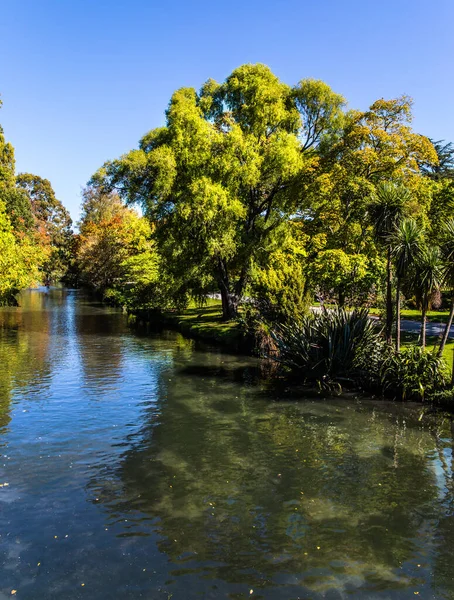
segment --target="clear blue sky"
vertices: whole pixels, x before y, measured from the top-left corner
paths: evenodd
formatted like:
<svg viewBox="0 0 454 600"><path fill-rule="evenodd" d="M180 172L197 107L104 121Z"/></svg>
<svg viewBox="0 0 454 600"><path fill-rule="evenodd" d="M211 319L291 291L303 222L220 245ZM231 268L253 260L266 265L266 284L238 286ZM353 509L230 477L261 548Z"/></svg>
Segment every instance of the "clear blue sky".
<svg viewBox="0 0 454 600"><path fill-rule="evenodd" d="M81 187L105 160L114 158L136 146L139 138L148 130L163 123L164 113L172 92L181 86L199 87L209 76L222 81L235 67L248 62L264 62L289 85L309 76L324 80L347 98L351 107L364 109L377 98L408 94L414 98L414 129L433 138L454 141L454 34L454 0L342 0L232 0L228 2L132 0L3 0L0 4L0 93L4 103L0 116L0 122L16 150L17 170L36 173L51 180L57 195L78 219Z"/></svg>

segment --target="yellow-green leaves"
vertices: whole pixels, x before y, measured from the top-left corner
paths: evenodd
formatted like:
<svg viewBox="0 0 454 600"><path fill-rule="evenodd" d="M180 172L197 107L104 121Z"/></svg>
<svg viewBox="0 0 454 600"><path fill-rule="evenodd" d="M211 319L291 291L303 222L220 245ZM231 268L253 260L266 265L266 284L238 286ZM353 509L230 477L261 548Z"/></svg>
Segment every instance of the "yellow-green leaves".
<svg viewBox="0 0 454 600"><path fill-rule="evenodd" d="M327 84L320 80L306 79L301 81L294 89L292 93L293 98L301 117L301 134L304 150L314 146L321 140L322 136L338 131L342 125L343 119L343 114L342 110L346 102L342 96L333 92Z"/></svg>
<svg viewBox="0 0 454 600"><path fill-rule="evenodd" d="M42 250L27 237L25 236L18 238L14 235L12 227L5 211L5 207L4 203L0 201L0 304L12 302L14 295L24 288L37 282L39 275L38 267L40 263L44 258Z"/></svg>

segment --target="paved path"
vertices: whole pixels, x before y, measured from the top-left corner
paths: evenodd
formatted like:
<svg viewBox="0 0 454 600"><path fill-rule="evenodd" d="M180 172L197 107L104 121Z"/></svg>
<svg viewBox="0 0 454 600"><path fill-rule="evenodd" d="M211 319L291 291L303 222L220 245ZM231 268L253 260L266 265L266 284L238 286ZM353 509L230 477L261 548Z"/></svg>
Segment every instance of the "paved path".
<svg viewBox="0 0 454 600"><path fill-rule="evenodd" d="M427 322L426 327L426 336L435 336L442 335L444 331L445 327L445 323ZM411 320L405 320L407 319L401 321L401 330L410 333L414 333L419 334L421 326L420 322ZM454 325L450 327L449 338L454 338Z"/></svg>
<svg viewBox="0 0 454 600"><path fill-rule="evenodd" d="M401 331L416 334L420 334L421 326L420 321L405 319L401 319ZM434 322L430 322L428 321L426 325L426 336L438 336L442 335L444 331L445 325L444 323ZM452 325L449 334L448 338L454 338L454 325ZM311 311L318 312L321 310L320 307L311 307ZM371 318L379 320L379 317L375 315L371 315ZM393 335L395 328L395 323L393 323Z"/></svg>

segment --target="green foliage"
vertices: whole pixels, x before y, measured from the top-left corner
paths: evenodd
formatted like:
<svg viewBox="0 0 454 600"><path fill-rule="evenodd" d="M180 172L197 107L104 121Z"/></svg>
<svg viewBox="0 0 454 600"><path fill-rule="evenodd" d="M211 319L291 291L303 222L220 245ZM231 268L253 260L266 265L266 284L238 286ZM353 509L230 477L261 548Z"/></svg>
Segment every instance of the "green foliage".
<svg viewBox="0 0 454 600"><path fill-rule="evenodd" d="M260 305L260 311L266 306L266 311L268 316L272 313L277 321L292 319L293 315L305 312L310 301L307 294L306 277L304 270L304 264L306 256L304 245L301 240L299 223L291 222L285 226L277 229L267 245L263 245L256 251L251 269L250 283L247 289L247 295Z"/></svg>
<svg viewBox="0 0 454 600"><path fill-rule="evenodd" d="M338 307L328 310L324 309L320 312L303 316L293 323L280 326L271 331L279 352L277 360L286 367L295 373L300 375L303 380L315 381L328 386L337 381L348 378L355 378L358 373L358 368L362 356L379 343L380 337L373 323L369 318L367 309L360 309L349 312L344 309Z"/></svg>
<svg viewBox="0 0 454 600"><path fill-rule="evenodd" d="M34 230L35 221L31 206L30 199L24 190L13 187L7 187L3 188L0 188L0 199L4 202L7 213L14 230L21 233L29 233Z"/></svg>
<svg viewBox="0 0 454 600"><path fill-rule="evenodd" d="M350 254L341 249L329 249L320 252L308 267L308 273L313 286L317 286L322 295L330 297L334 295L341 306L345 304L353 304L366 301L369 293L375 284L383 278L385 267L383 261L379 257L369 256L365 254Z"/></svg>
<svg viewBox="0 0 454 600"><path fill-rule="evenodd" d="M435 246L423 247L415 264L414 273L413 288L417 295L417 299L424 313L430 308L432 293L441 287L443 279L443 266L441 254L439 248Z"/></svg>
<svg viewBox="0 0 454 600"><path fill-rule="evenodd" d="M392 255L394 260L396 276L400 279L404 279L409 270L414 264L418 262L423 251L424 236L423 231L414 219L406 218L396 225L395 229L391 234L388 239L392 249Z"/></svg>
<svg viewBox="0 0 454 600"><path fill-rule="evenodd" d="M399 353L389 353L383 362L381 373L381 379L384 391L389 392L403 400L409 400L414 399L423 400L436 390L442 388L446 383L446 366L442 358L438 356L436 352L429 352L418 346L410 346L401 349Z"/></svg>
<svg viewBox="0 0 454 600"><path fill-rule="evenodd" d="M151 132L142 139L140 148L104 166L93 178L93 183L117 190L129 202L140 202L155 226L159 249L173 278L193 296L216 283L222 295L225 319L235 315L238 302L261 269L268 270L270 265L263 264L263 249L273 245L277 230L286 226L298 207L298 194L294 186L296 180L315 166L313 148L325 134L329 133L338 119L343 99L320 82L302 82L294 90L281 82L265 65L240 66L221 84L209 80L199 93L189 88L180 89L173 94L167 113L167 126ZM269 272L260 279L272 279Z"/></svg>
<svg viewBox="0 0 454 600"><path fill-rule="evenodd" d="M0 201L0 304L15 304L15 296L20 290L33 284L38 280L38 266L43 257L41 250L38 246L32 243L26 236L22 238L17 238L14 234L13 229L6 212L4 203Z"/></svg>
<svg viewBox="0 0 454 600"><path fill-rule="evenodd" d="M378 185L375 192L372 196L372 200L369 206L369 213L373 224L376 237L385 244L389 244L389 238L394 232L404 214L405 209L411 199L411 195L406 187L389 182L383 182Z"/></svg>
<svg viewBox="0 0 454 600"><path fill-rule="evenodd" d="M426 162L421 164L421 170L424 175L436 181L447 179L454 179L454 143L447 143L442 140L436 141L431 140L436 153L436 160L432 160L431 162Z"/></svg>
<svg viewBox="0 0 454 600"><path fill-rule="evenodd" d="M14 149L12 145L5 141L3 130L0 125L0 189L13 187L15 179L15 166Z"/></svg>
<svg viewBox="0 0 454 600"><path fill-rule="evenodd" d="M84 202L82 208L82 219L79 225L80 231L76 251L76 259L79 281L103 295L105 299L115 304L138 308L157 301L156 292L159 275L159 259L155 249L155 245L151 238L152 230L148 221L133 210L124 206L116 193L107 194L98 192L92 188L87 188L84 192ZM163 301L162 294L158 299Z"/></svg>
<svg viewBox="0 0 454 600"><path fill-rule="evenodd" d="M64 276L67 269L70 257L72 238L72 221L68 212L60 201L56 198L55 193L49 181L38 176L28 173L21 173L16 178L16 184L19 190L23 190L29 198L37 232L42 244L48 246L48 257L42 267L45 281L54 281Z"/></svg>
<svg viewBox="0 0 454 600"><path fill-rule="evenodd" d="M444 179L434 186L431 204L429 213L430 227L430 236L436 243L443 235L442 231L444 222L445 223L450 219L454 213L454 179Z"/></svg>

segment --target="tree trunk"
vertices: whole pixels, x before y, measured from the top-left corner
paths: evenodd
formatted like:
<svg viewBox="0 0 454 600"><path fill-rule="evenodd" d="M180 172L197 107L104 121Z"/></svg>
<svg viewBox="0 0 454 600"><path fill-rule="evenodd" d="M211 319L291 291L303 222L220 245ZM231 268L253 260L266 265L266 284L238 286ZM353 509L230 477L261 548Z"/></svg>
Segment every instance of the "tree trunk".
<svg viewBox="0 0 454 600"><path fill-rule="evenodd" d="M341 286L338 291L338 304L340 308L344 308L345 304L345 295L344 290Z"/></svg>
<svg viewBox="0 0 454 600"><path fill-rule="evenodd" d="M438 356L441 357L448 339L454 316L454 290L453 295L451 303L450 312L447 324L446 324L443 336L440 345L438 352Z"/></svg>
<svg viewBox="0 0 454 600"><path fill-rule="evenodd" d="M237 307L238 303L235 295L230 292L230 283L227 268L224 262L221 258L218 258L218 263L219 273L218 280L222 303L223 320L227 321L233 319L237 316Z"/></svg>
<svg viewBox="0 0 454 600"><path fill-rule="evenodd" d="M396 351L399 352L400 350L400 343L401 333L400 331L401 325L400 296L400 280L398 277L397 281L396 292L396 345Z"/></svg>
<svg viewBox="0 0 454 600"><path fill-rule="evenodd" d="M426 344L426 329L427 313L427 309L425 300L424 298L422 309L421 331L421 344L422 348L425 348Z"/></svg>
<svg viewBox="0 0 454 600"><path fill-rule="evenodd" d="M392 342L392 336L393 314L392 297L391 274L391 248L389 245L387 256L387 278L386 301L386 339L389 344L393 343Z"/></svg>
<svg viewBox="0 0 454 600"><path fill-rule="evenodd" d="M222 304L223 320L227 321L234 319L237 315L237 304L236 299L225 286L221 284L220 287L221 296Z"/></svg>

